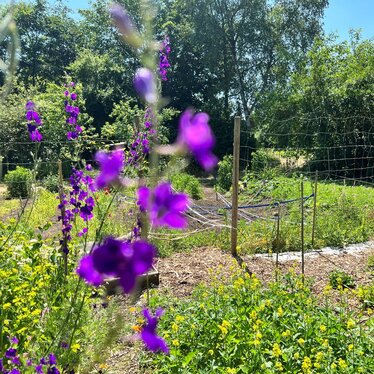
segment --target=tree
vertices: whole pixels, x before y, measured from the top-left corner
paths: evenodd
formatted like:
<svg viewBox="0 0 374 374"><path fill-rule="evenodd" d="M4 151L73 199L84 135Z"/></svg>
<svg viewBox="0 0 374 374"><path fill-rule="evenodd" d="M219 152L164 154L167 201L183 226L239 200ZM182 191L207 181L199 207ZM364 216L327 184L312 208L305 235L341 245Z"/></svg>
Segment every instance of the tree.
<svg viewBox="0 0 374 374"><path fill-rule="evenodd" d="M325 171L334 176L360 178L372 178L374 169L373 135L374 115L374 42L369 40L360 40L358 33L353 33L350 42L336 43L335 38L326 38L317 40L299 70L292 75L287 85L279 87L267 97L262 108L255 115L258 130L262 135L262 144L284 148L289 147L307 151L309 162L306 166L311 170Z"/></svg>

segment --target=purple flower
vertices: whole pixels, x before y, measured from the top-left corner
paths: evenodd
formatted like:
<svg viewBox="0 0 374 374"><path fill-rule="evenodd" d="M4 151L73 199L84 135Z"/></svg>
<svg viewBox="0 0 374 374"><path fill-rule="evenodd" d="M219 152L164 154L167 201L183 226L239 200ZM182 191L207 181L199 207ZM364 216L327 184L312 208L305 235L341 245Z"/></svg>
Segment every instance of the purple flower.
<svg viewBox="0 0 374 374"><path fill-rule="evenodd" d="M17 337L12 337L10 338L9 339L10 343L13 344L18 344L19 343L19 339L18 341Z"/></svg>
<svg viewBox="0 0 374 374"><path fill-rule="evenodd" d="M52 352L50 355L49 353L49 365L56 365L57 363L57 361L55 356Z"/></svg>
<svg viewBox="0 0 374 374"><path fill-rule="evenodd" d="M36 142L42 142L40 141L44 138L43 137L42 135L36 127L34 130L30 131L31 127L32 128L36 126L30 125L28 123L29 134L31 141Z"/></svg>
<svg viewBox="0 0 374 374"><path fill-rule="evenodd" d="M71 93L70 97L71 99L71 100L75 101L77 98L77 94L75 93Z"/></svg>
<svg viewBox="0 0 374 374"><path fill-rule="evenodd" d="M187 220L183 213L188 209L188 199L186 195L177 193L173 194L170 183L162 183L152 190L144 186L139 188L137 192L138 198L138 204L143 211L148 211L150 220L154 226L167 226L179 229L187 227Z"/></svg>
<svg viewBox="0 0 374 374"><path fill-rule="evenodd" d="M11 374L21 374L21 372L17 369L13 368L15 369L13 369L8 373Z"/></svg>
<svg viewBox="0 0 374 374"><path fill-rule="evenodd" d="M104 276L113 276L118 277L121 285L125 293L130 293L135 286L137 277L150 269L156 252L155 247L147 242L142 240L131 243L124 242L110 237L108 237L101 246L96 247L91 254L82 258L77 272L88 283L97 286L103 282Z"/></svg>
<svg viewBox="0 0 374 374"><path fill-rule="evenodd" d="M109 153L101 152L97 152L95 156L95 160L100 164L100 173L96 179L96 184L99 189L103 188L111 184L120 180L120 174L124 166L124 154L123 150L119 149Z"/></svg>
<svg viewBox="0 0 374 374"><path fill-rule="evenodd" d="M169 38L167 37L166 36L162 44L162 48L160 51L159 71L161 76L162 81L167 81L167 70L170 66L170 64L168 60L168 55L169 55L171 51Z"/></svg>
<svg viewBox="0 0 374 374"><path fill-rule="evenodd" d="M20 356L17 356L12 359L12 363L18 366L22 365L21 364L19 357Z"/></svg>
<svg viewBox="0 0 374 374"><path fill-rule="evenodd" d="M49 367L47 370L47 374L60 374L60 371L55 367Z"/></svg>
<svg viewBox="0 0 374 374"><path fill-rule="evenodd" d="M146 68L141 68L136 71L134 81L134 85L137 93L149 103L153 104L157 101L156 85L152 71Z"/></svg>
<svg viewBox="0 0 374 374"><path fill-rule="evenodd" d="M43 366L44 365L40 364L36 366L35 365L35 369L36 373L41 374L43 374Z"/></svg>
<svg viewBox="0 0 374 374"><path fill-rule="evenodd" d="M122 35L126 42L133 46L137 48L141 45L141 40L139 35L129 15L126 11L121 5L117 4L113 4L109 6L109 12L111 17L114 24Z"/></svg>
<svg viewBox="0 0 374 374"><path fill-rule="evenodd" d="M42 122L39 115L34 109L35 109L35 105L32 101L28 101L26 104L26 117L27 121L32 122L27 124L29 134L31 141L36 142L40 142L43 138L37 127L43 124L42 123Z"/></svg>
<svg viewBox="0 0 374 374"><path fill-rule="evenodd" d="M161 351L168 355L169 349L164 339L157 335L156 331L159 318L163 314L163 310L160 308L155 312L155 316L153 317L148 309L143 309L143 314L147 321L146 324L141 332L141 338L148 349L153 352L157 352Z"/></svg>
<svg viewBox="0 0 374 374"><path fill-rule="evenodd" d="M28 101L25 106L26 110L29 111L34 109L35 107L35 105L33 101Z"/></svg>
<svg viewBox="0 0 374 374"><path fill-rule="evenodd" d="M17 349L13 348L10 348L6 351L5 356L7 358L11 358L15 357L17 353Z"/></svg>
<svg viewBox="0 0 374 374"><path fill-rule="evenodd" d="M103 280L103 278L101 274L94 269L93 259L91 255L90 255L83 257L80 261L79 267L76 269L77 273L81 278L85 279L87 283L91 284L97 287L98 286L102 284Z"/></svg>
<svg viewBox="0 0 374 374"><path fill-rule="evenodd" d="M87 171L92 171L92 165L91 164L87 164L85 168L86 168Z"/></svg>
<svg viewBox="0 0 374 374"><path fill-rule="evenodd" d="M215 139L212 131L208 123L210 117L205 113L199 113L194 115L193 111L191 109L187 109L180 117L179 127L178 142L183 145L186 146L205 170L210 170L215 167L218 161L217 157L211 152L215 144Z"/></svg>

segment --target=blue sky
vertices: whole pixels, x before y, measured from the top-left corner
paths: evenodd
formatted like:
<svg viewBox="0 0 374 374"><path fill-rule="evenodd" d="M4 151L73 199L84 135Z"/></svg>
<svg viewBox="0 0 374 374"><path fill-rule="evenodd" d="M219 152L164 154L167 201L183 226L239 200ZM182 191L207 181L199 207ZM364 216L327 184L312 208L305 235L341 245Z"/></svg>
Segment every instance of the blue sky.
<svg viewBox="0 0 374 374"><path fill-rule="evenodd" d="M346 40L349 36L349 29L356 29L361 28L363 38L368 39L374 37L374 0L329 0L330 6L325 10L324 27L326 33L336 32L338 35L340 40Z"/></svg>
<svg viewBox="0 0 374 374"><path fill-rule="evenodd" d="M340 40L347 40L349 36L349 30L361 28L362 30L362 36L366 39L374 37L374 0L329 0L330 6L325 10L324 27L326 33L336 32ZM66 0L66 4L73 9L85 8L89 7L89 0Z"/></svg>

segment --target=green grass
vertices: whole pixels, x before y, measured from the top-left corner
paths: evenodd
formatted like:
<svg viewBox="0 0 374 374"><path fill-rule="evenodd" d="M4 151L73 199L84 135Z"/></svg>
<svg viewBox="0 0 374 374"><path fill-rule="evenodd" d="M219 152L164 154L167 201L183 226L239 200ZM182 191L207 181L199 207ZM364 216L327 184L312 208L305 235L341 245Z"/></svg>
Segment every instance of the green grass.
<svg viewBox="0 0 374 374"><path fill-rule="evenodd" d="M340 247L348 244L366 241L373 237L374 231L374 189L370 187L356 186L344 186L333 183L319 182L317 197L316 223L314 248L329 246ZM283 201L300 197L300 179L296 178L278 177L265 183L257 180L250 180L245 192L241 197L241 203L246 204L249 200L251 204L270 202ZM252 251L276 251L276 219L277 208L273 206L260 211L248 209L248 212L257 214L267 219L259 219L242 229L241 237L248 237L243 243L245 252ZM280 251L293 250L301 250L301 220L300 201L281 206L279 247ZM304 219L305 229L304 233L305 247L311 250L312 246L313 198L309 198L304 205ZM304 197L313 194L313 181L304 180ZM261 193L252 199L260 189Z"/></svg>
<svg viewBox="0 0 374 374"><path fill-rule="evenodd" d="M18 211L20 204L20 203L19 199L12 199L10 200L1 200L0 209L0 217L1 219L6 218L13 213Z"/></svg>

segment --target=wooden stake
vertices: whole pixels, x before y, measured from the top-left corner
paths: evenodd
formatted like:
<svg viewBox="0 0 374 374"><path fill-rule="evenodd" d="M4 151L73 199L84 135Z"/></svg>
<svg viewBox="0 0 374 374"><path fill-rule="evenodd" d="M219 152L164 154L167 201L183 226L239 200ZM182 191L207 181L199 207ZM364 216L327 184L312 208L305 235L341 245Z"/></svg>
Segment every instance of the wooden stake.
<svg viewBox="0 0 374 374"><path fill-rule="evenodd" d="M0 156L0 182L2 181L3 171L3 156Z"/></svg>
<svg viewBox="0 0 374 374"><path fill-rule="evenodd" d="M239 172L240 143L240 126L241 118L238 116L236 116L234 122L234 133L233 156L232 184L232 209L231 232L231 253L233 256L237 256L237 236L238 214L238 194Z"/></svg>
<svg viewBox="0 0 374 374"><path fill-rule="evenodd" d="M303 282L304 280L305 269L304 250L304 184L302 180L301 183L301 201L300 205L301 211L301 244L302 264L302 270Z"/></svg>
<svg viewBox="0 0 374 374"><path fill-rule="evenodd" d="M277 224L276 243L276 281L278 281L279 262L279 254L280 236L280 205L278 202Z"/></svg>
<svg viewBox="0 0 374 374"><path fill-rule="evenodd" d="M314 199L313 214L312 233L312 248L314 248L314 244L316 225L316 218L317 194L318 176L318 172L317 170L315 174L314 193Z"/></svg>

